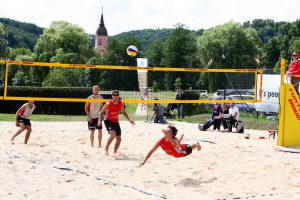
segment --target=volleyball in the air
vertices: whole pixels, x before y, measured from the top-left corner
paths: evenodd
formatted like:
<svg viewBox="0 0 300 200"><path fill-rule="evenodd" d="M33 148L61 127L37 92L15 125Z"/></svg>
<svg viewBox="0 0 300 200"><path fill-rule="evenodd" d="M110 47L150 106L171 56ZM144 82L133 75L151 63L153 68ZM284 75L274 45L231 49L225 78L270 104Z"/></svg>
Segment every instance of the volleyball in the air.
<svg viewBox="0 0 300 200"><path fill-rule="evenodd" d="M136 46L132 45L131 45L127 47L127 54L132 57L134 57L138 54L138 50Z"/></svg>

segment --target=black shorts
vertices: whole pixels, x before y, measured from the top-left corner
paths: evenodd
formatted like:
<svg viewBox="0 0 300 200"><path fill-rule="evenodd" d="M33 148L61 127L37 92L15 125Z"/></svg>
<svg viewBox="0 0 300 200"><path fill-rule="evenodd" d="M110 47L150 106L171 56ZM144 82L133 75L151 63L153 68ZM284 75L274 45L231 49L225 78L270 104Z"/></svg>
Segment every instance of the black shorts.
<svg viewBox="0 0 300 200"><path fill-rule="evenodd" d="M121 135L121 131L120 124L118 123L113 122L106 120L104 122L107 130L109 134L110 129L111 130L114 130L115 131L117 136L120 136Z"/></svg>
<svg viewBox="0 0 300 200"><path fill-rule="evenodd" d="M91 124L88 120L88 128L89 130L102 129L102 123L99 127L98 124L98 118L94 118L93 117L92 122Z"/></svg>
<svg viewBox="0 0 300 200"><path fill-rule="evenodd" d="M29 126L27 125L31 126L31 124L30 119L27 119L20 116L18 116L17 120L19 124L22 123L24 123L25 126Z"/></svg>
<svg viewBox="0 0 300 200"><path fill-rule="evenodd" d="M186 156L192 153L192 148L189 144L185 144L186 148L186 155L184 156Z"/></svg>

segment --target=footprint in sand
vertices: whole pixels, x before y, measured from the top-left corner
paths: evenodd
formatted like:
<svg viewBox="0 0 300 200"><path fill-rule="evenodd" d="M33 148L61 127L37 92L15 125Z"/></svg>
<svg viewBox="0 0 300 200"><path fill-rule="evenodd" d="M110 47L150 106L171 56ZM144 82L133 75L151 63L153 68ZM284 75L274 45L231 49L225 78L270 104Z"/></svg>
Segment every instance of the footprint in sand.
<svg viewBox="0 0 300 200"><path fill-rule="evenodd" d="M88 153L87 153L83 151L81 152L85 157L88 156Z"/></svg>
<svg viewBox="0 0 300 200"><path fill-rule="evenodd" d="M195 175L201 174L201 171L196 171L191 174Z"/></svg>
<svg viewBox="0 0 300 200"><path fill-rule="evenodd" d="M182 180L179 182L179 185L181 185L185 187L197 187L202 183L198 180L197 180L189 178L186 178Z"/></svg>
<svg viewBox="0 0 300 200"><path fill-rule="evenodd" d="M142 183L152 183L154 181L145 181Z"/></svg>
<svg viewBox="0 0 300 200"><path fill-rule="evenodd" d="M163 180L158 181L159 183L168 184L168 182Z"/></svg>

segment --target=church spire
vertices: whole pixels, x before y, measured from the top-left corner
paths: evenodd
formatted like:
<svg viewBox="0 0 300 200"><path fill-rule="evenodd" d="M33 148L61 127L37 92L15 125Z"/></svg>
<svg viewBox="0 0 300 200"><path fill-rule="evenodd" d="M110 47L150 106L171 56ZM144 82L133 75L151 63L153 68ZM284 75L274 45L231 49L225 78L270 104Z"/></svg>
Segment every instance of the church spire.
<svg viewBox="0 0 300 200"><path fill-rule="evenodd" d="M100 54L101 57L103 57L105 56L107 52L108 42L108 36L107 29L105 27L103 13L103 7L102 5L101 10L102 10L101 15L100 23L96 31L95 40L95 47L96 51Z"/></svg>
<svg viewBox="0 0 300 200"><path fill-rule="evenodd" d="M104 27L105 23L104 25L103 11L103 5L101 8L102 10L100 24L98 24L102 27Z"/></svg>
<svg viewBox="0 0 300 200"><path fill-rule="evenodd" d="M96 32L96 35L103 36L108 36L107 31L105 27L103 13L103 5L101 8L102 10L100 23L98 28Z"/></svg>

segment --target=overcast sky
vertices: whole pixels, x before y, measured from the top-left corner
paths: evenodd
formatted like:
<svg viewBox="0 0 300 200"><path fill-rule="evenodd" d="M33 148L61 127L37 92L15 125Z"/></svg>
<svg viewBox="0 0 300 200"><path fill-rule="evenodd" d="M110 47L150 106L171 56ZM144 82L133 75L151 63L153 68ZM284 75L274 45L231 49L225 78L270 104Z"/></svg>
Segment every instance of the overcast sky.
<svg viewBox="0 0 300 200"><path fill-rule="evenodd" d="M104 6L104 22L110 36L123 32L132 30L166 28L171 28L179 22L184 24L191 30L205 29L226 23L232 20L236 22L243 22L255 19L272 19L276 21L285 21L292 22L300 18L300 4L299 0L289 0L285 1L281 0L216 0L1 0L0 13L0 17L9 18L23 22L33 23L41 27L47 28L52 21L63 20L76 24L83 28L88 34L94 34L99 24L101 15L101 7Z"/></svg>

